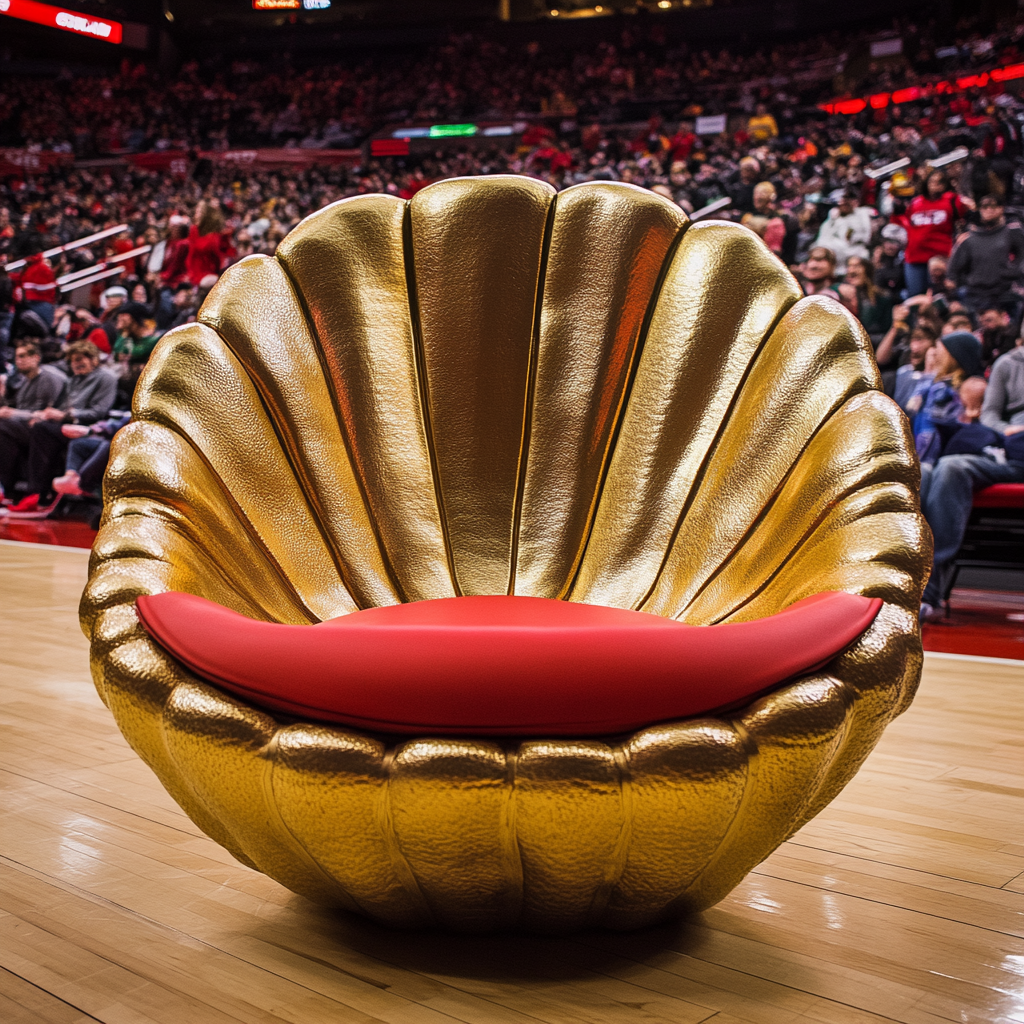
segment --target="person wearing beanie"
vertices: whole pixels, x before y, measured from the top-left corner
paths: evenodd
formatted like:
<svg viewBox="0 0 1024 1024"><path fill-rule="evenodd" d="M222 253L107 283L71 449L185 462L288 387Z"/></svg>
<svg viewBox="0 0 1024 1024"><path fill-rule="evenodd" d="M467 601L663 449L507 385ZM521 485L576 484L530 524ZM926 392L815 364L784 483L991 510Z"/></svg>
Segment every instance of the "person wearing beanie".
<svg viewBox="0 0 1024 1024"><path fill-rule="evenodd" d="M922 493L926 492L928 485L928 472L940 457L945 436L960 423L964 408L959 392L961 386L966 379L983 375L982 345L972 333L959 331L944 336L936 343L932 366L934 377L920 398L914 418L913 427L916 448L922 465Z"/></svg>
<svg viewBox="0 0 1024 1024"><path fill-rule="evenodd" d="M973 333L965 331L957 331L942 337L939 343L940 350L944 347L958 366L948 371L955 374L957 368L961 371L963 375L961 381L969 377L982 376L984 371L983 353L981 343Z"/></svg>

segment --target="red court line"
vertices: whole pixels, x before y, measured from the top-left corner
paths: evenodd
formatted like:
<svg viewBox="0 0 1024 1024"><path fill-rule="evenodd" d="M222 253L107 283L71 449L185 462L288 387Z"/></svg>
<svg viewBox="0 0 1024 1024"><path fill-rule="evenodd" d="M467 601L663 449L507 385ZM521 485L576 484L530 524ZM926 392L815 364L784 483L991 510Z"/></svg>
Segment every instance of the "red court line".
<svg viewBox="0 0 1024 1024"><path fill-rule="evenodd" d="M92 530L87 523L73 520L7 521L0 519L0 539L70 547L91 548L97 532Z"/></svg>

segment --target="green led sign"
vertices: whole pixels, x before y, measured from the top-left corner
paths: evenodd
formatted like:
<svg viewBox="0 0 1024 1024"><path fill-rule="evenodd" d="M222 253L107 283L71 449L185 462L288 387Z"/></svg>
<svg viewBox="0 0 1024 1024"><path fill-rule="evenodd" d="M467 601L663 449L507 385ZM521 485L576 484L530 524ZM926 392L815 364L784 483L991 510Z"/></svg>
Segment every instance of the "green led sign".
<svg viewBox="0 0 1024 1024"><path fill-rule="evenodd" d="M432 138L455 137L464 137L477 135L478 130L478 126L474 124L449 124L447 125L435 125L430 128L429 136Z"/></svg>

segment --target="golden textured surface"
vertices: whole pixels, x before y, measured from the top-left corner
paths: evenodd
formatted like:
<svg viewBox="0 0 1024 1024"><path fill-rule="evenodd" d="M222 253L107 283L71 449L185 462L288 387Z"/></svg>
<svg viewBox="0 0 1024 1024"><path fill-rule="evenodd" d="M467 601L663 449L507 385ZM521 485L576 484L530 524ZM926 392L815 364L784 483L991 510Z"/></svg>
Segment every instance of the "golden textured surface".
<svg viewBox="0 0 1024 1024"><path fill-rule="evenodd" d="M829 299L801 299L793 279L750 230L716 222L691 227L673 204L630 185L587 183L559 194L530 179L503 177L441 181L406 203L381 195L344 200L306 219L282 244L277 258L251 257L227 271L204 305L199 321L162 339L136 393L135 422L117 436L105 485L106 508L81 609L97 686L127 738L197 824L239 858L304 895L397 925L560 930L595 924L629 929L711 905L839 792L914 693L922 662L916 612L931 552L916 500L917 462L902 414L883 394L866 336L842 307ZM133 612L135 596L172 589L195 593L257 618L302 624L365 607L448 595L509 592L639 609L697 624L765 617L812 593L835 588L883 598L883 611L857 643L827 666L732 715L656 725L626 737L503 743L430 737L402 742L334 727L282 721L227 697L183 670L146 637Z"/></svg>

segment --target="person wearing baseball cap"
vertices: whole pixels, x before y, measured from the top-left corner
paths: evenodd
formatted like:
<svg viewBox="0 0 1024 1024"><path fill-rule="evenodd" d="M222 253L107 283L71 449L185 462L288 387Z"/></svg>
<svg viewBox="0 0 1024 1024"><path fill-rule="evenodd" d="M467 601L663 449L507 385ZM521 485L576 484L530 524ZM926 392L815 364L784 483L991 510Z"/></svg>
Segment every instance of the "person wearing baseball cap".
<svg viewBox="0 0 1024 1024"><path fill-rule="evenodd" d="M903 252L907 239L906 230L899 224L891 223L884 226L881 231L881 244L875 249L875 286L886 290L895 302L899 300L905 288L905 268Z"/></svg>
<svg viewBox="0 0 1024 1024"><path fill-rule="evenodd" d="M126 361L130 368L140 367L145 364L161 335L156 327L156 323L148 307L139 302L130 302L117 307L117 338L113 350L116 358L120 361Z"/></svg>

